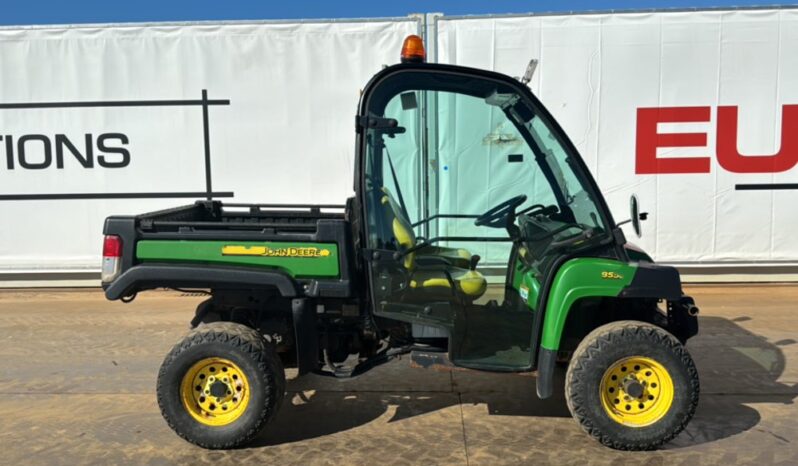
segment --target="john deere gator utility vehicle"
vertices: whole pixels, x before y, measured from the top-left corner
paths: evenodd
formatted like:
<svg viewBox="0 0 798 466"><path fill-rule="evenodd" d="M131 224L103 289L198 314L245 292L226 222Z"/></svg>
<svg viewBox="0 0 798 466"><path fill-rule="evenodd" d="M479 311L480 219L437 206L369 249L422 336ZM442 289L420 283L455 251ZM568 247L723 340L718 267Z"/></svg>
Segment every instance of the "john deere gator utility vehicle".
<svg viewBox="0 0 798 466"><path fill-rule="evenodd" d="M189 332L167 355L158 375L157 398L165 420L182 438L206 448L231 448L250 442L273 417L285 394L285 368L333 377L354 377L396 356L409 353L418 364L501 372L537 372L537 395L544 400L552 395L555 365L568 363L564 392L569 409L583 429L608 447L631 450L652 449L675 437L691 419L698 401L699 381L694 363L683 344L697 332L696 306L682 291L677 270L654 264L649 256L628 244L576 148L523 81L489 71L425 62L420 38L411 35L404 44L401 64L384 68L364 88L356 117L355 195L344 206L224 204L215 200L137 216L112 216L106 220L103 283L107 299L128 301L143 290L163 287L205 289L211 296L197 308ZM641 215L633 198L631 223L638 232ZM497 274L490 286L485 272L507 269L503 277Z"/></svg>

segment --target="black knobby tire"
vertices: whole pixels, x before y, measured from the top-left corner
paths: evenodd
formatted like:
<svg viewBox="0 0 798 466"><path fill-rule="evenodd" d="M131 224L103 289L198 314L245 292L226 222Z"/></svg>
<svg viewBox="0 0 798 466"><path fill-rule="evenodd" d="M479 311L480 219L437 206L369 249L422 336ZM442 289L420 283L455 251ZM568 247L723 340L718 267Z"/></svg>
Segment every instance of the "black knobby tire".
<svg viewBox="0 0 798 466"><path fill-rule="evenodd" d="M695 412L699 397L699 378L693 360L687 351L675 337L660 327L639 321L619 321L599 327L584 338L574 353L566 375L565 388L567 404L571 413L585 431L604 445L618 450L652 450L673 439L685 428ZM633 356L642 356L655 360L667 370L673 382L674 394L671 406L661 418L650 425L630 427L612 419L602 405L600 390L601 381L608 368L618 361Z"/></svg>
<svg viewBox="0 0 798 466"><path fill-rule="evenodd" d="M214 322L194 328L168 353L160 369L157 384L157 397L161 412L168 425L182 438L201 447L212 449L225 449L238 447L251 441L271 419L281 404L285 391L285 374L279 358L270 344L254 329L233 322ZM185 374L197 361L215 357L230 360L242 370L248 380L250 391L249 403L240 417L228 425L220 426L205 425L193 418L183 405L180 393L181 383Z"/></svg>

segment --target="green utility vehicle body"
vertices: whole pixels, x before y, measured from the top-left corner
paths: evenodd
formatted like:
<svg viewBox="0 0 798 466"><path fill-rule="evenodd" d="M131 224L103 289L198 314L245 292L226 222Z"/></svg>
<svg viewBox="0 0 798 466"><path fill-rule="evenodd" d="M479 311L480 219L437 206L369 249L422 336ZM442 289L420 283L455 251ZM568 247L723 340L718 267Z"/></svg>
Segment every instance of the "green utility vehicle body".
<svg viewBox="0 0 798 466"><path fill-rule="evenodd" d="M136 258L141 264L156 263L191 263L259 267L278 271L294 279L311 278L315 279L338 278L340 270L336 243L252 242L239 242L237 247L258 251L251 254L243 253L225 254L224 249L230 247L229 242L208 241L143 240L137 243ZM571 259L563 265L553 281L546 306L550 310L544 322L541 338L541 348L551 351L558 351L568 312L579 299L595 297L620 297L632 283L639 265L610 260L595 258ZM531 269L515 275L519 278L513 285L533 314L541 306L538 302L541 285ZM313 257L314 261L308 261L307 257Z"/></svg>
<svg viewBox="0 0 798 466"><path fill-rule="evenodd" d="M683 293L677 269L657 264L645 253L627 242L576 148L524 82L493 72L443 64L404 63L385 68L374 76L363 91L355 120L356 140L354 195L343 205L234 204L211 200L136 216L109 216L103 229L112 251L104 255L103 286L108 299L130 301L141 291L157 288L201 289L210 297L198 307L191 324L200 334L220 322L234 323L257 333L276 351L283 367L297 367L300 375L312 373L335 377L353 377L407 352L421 364L500 372L537 372L537 396L550 398L555 365L572 357L588 335L609 324L632 321L658 328L683 343L698 332L695 304ZM485 181L507 179L507 183L490 186L467 182L469 174L485 172ZM639 233L640 214L634 199L631 221ZM624 390L642 394L636 381L625 381ZM504 275L490 279L482 272L503 270ZM488 265L480 267L481 258L474 250L485 254ZM246 371L230 364L232 374Z"/></svg>

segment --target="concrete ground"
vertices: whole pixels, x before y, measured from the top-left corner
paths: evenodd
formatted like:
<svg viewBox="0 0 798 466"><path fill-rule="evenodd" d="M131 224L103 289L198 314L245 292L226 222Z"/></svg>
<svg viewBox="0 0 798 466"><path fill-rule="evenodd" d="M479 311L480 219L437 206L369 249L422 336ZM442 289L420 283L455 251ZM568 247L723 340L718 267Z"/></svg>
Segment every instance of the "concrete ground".
<svg viewBox="0 0 798 466"><path fill-rule="evenodd" d="M287 399L273 424L249 447L233 451L206 451L184 442L170 430L160 416L154 395L155 377L163 356L185 331L199 297L163 292L144 293L133 304L107 303L99 291L0 291L0 464L173 464L177 463L382 464L798 464L798 354L796 305L798 286L737 286L689 288L701 309L701 334L687 345L699 368L703 392L697 414L685 432L659 452L615 452L592 441L572 419L561 395L544 403L535 398L535 377L476 373L443 373L410 368L407 358L385 365L355 380L341 381L310 377L289 381Z"/></svg>

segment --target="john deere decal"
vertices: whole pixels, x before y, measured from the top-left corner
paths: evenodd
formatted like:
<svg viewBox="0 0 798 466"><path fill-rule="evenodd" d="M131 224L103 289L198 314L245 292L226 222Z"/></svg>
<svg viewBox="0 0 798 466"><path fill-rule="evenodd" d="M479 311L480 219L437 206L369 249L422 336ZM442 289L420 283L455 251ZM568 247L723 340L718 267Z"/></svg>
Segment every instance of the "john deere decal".
<svg viewBox="0 0 798 466"><path fill-rule="evenodd" d="M241 256L255 256L278 257L287 257L306 258L327 257L332 253L327 249L312 247L297 247L271 248L267 246L252 246L228 245L222 248L222 255Z"/></svg>

